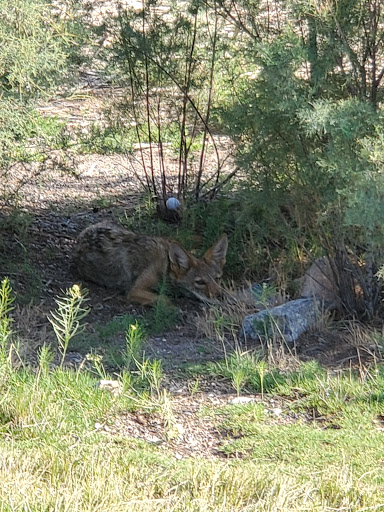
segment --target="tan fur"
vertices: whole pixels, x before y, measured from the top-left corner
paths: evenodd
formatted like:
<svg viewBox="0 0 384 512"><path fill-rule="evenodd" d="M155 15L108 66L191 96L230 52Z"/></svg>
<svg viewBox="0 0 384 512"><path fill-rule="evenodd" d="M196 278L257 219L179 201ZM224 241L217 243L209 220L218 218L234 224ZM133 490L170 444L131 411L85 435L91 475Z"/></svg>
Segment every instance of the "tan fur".
<svg viewBox="0 0 384 512"><path fill-rule="evenodd" d="M222 235L218 241L207 251L201 259L197 259L176 242L165 238L148 236L136 234L117 226L99 223L85 229L78 238L74 256L74 262L81 277L86 280L91 281L109 288L127 292L129 301L151 306L159 298L152 290L166 275L170 277L172 281L186 289L202 300L210 300L220 295L220 288L217 282L221 276L225 261L228 244L226 233Z"/></svg>

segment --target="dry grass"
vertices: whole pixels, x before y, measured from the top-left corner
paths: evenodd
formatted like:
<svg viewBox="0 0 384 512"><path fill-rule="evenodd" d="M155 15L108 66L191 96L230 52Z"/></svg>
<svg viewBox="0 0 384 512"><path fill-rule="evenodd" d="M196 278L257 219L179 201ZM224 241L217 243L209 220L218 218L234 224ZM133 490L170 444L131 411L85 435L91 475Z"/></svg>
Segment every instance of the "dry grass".
<svg viewBox="0 0 384 512"><path fill-rule="evenodd" d="M140 450L133 450L129 445L116 447L111 444L100 443L92 445L75 447L63 457L55 450L48 450L41 455L29 450L6 450L2 455L0 495L3 510L44 510L57 511L70 510L74 512L119 511L151 512L156 511L195 511L250 512L255 510L275 512L348 510L361 511L366 510L364 503L376 503L379 507L380 499L374 485L355 477L352 468L347 464L340 468L313 474L312 478L302 482L300 477L275 469L263 467L254 462L236 463L207 463L203 461L188 461L184 466L166 458L162 460L154 455L146 454L141 463L137 465ZM302 478L304 471L302 467L298 473Z"/></svg>

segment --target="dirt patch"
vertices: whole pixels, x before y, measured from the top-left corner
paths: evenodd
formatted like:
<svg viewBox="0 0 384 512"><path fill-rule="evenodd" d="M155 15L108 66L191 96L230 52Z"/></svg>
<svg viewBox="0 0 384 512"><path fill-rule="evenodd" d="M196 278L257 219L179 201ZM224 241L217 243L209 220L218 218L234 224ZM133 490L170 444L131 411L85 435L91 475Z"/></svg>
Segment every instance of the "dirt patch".
<svg viewBox="0 0 384 512"><path fill-rule="evenodd" d="M322 429L337 429L341 428L337 421L332 415L323 416L313 409L296 411L292 406L296 400L302 399L294 393L288 398L276 397L269 395L236 395L227 381L203 379L201 385L207 391L195 393L188 392L185 380L181 382L173 381L166 385L171 391L166 402L160 400L157 406L148 402L145 409L139 407L136 411L123 413L102 423L96 423L95 428L106 435L115 438L117 443L134 438L155 445L181 459L191 457L218 458L242 458L248 454L230 447L231 443L245 436L254 435L242 431L237 424L232 427L228 417L234 414L248 414L254 423L260 422L260 426L265 425L271 428L283 425L290 425L295 423L310 424ZM255 407L259 416L257 420L254 413Z"/></svg>
<svg viewBox="0 0 384 512"><path fill-rule="evenodd" d="M193 398L189 397L178 397L170 402L167 411L159 412L139 410L135 412L122 414L107 425L100 425L101 429L107 434L121 438L136 438L163 448L174 453L175 457L179 459L192 456L199 456L207 458L224 456L222 449L227 437L225 432L219 426L215 420L202 414L202 407L221 406L227 402L226 398L212 395Z"/></svg>
<svg viewBox="0 0 384 512"><path fill-rule="evenodd" d="M374 362L376 348L374 345L362 344L355 344L345 332L341 331L340 332L327 330L316 332L309 332L302 335L296 343L296 351L300 359L304 361L314 360L318 361L321 365L327 368L350 367L358 367L361 363L368 364Z"/></svg>

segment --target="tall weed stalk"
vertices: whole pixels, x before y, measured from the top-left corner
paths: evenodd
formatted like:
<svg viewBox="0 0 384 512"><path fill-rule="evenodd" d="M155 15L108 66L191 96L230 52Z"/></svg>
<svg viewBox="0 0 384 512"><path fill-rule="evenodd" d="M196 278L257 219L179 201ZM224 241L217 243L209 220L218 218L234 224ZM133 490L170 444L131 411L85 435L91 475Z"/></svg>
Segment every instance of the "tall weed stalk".
<svg viewBox="0 0 384 512"><path fill-rule="evenodd" d="M7 277L2 280L0 288L0 368L1 376L3 379L3 374L8 372L6 371L10 369L10 359L12 348L12 338L13 332L11 327L13 320L10 315L13 308L14 297L12 295L12 289L8 278Z"/></svg>
<svg viewBox="0 0 384 512"><path fill-rule="evenodd" d="M56 299L57 309L50 313L49 321L52 325L54 331L58 342L58 347L61 354L61 361L60 366L63 365L69 344L72 339L85 331L85 325L81 322L88 314L90 309L84 306L84 303L87 299L87 290L81 290L78 285L74 285L69 289L65 291L65 296Z"/></svg>

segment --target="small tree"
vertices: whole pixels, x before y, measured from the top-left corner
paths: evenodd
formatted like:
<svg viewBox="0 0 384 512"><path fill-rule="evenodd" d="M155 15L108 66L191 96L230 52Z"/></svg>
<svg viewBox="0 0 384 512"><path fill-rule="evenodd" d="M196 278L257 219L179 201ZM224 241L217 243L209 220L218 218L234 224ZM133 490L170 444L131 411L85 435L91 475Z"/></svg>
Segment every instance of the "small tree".
<svg viewBox="0 0 384 512"><path fill-rule="evenodd" d="M118 42L114 47L117 58L114 62L118 70L121 84L128 85L128 97L119 107L134 128L140 151L140 163L145 176L141 183L157 200L159 205L164 205L169 193L183 199L187 196L196 201L204 197L214 197L220 184L222 163L211 127L211 108L213 100L216 64L218 52L218 36L220 19L214 9L210 10L204 2L194 0L182 10L173 2L165 16L156 1L143 2L143 9L136 13L131 10L122 10L113 31ZM164 149L170 145L177 156L177 166L172 173L167 166ZM216 161L215 168L207 169L207 149L212 152Z"/></svg>

